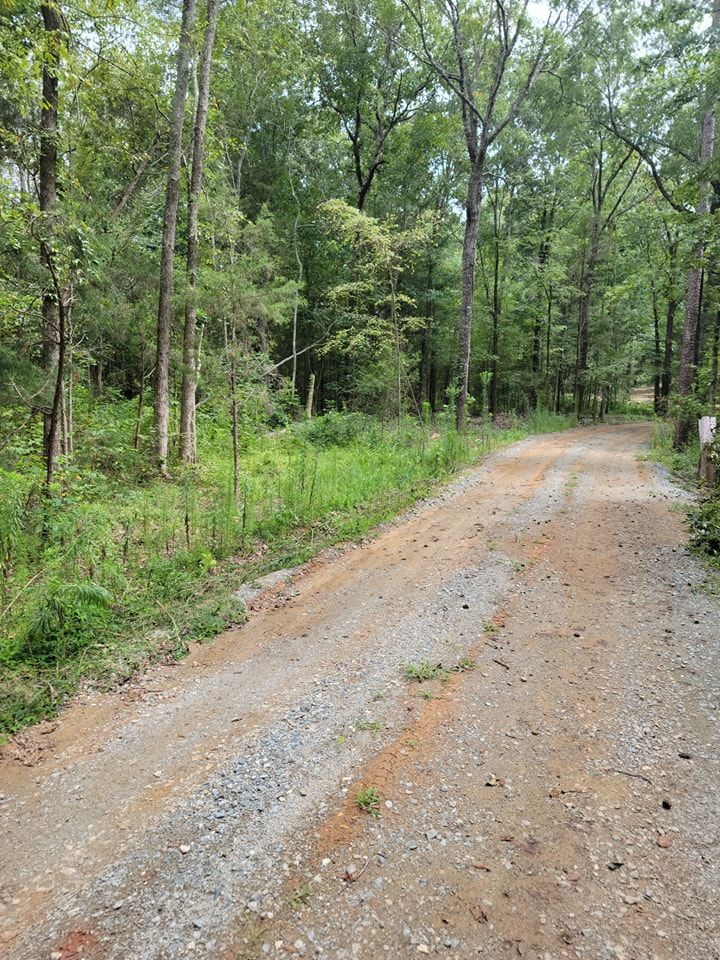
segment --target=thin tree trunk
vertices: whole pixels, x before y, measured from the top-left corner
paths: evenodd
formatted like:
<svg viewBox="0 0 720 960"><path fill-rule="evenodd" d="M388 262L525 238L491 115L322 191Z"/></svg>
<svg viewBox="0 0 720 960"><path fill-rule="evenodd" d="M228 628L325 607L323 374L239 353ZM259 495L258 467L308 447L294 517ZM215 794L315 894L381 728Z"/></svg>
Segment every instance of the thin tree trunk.
<svg viewBox="0 0 720 960"><path fill-rule="evenodd" d="M398 433L402 425L402 364L400 331L397 310L397 280L391 269L390 282L390 308L391 322L393 326L396 358L396 390L397 412L397 421Z"/></svg>
<svg viewBox="0 0 720 960"><path fill-rule="evenodd" d="M61 287L50 255L47 264L53 275L58 320L57 333L57 339L58 348L54 392L50 415L49 429L46 450L46 484L48 489L54 481L57 463L63 406L63 392L65 369L66 345L66 305Z"/></svg>
<svg viewBox="0 0 720 960"><path fill-rule="evenodd" d="M309 379L308 390L305 413L307 421L312 418L314 394L316 378L314 373L311 371Z"/></svg>
<svg viewBox="0 0 720 960"><path fill-rule="evenodd" d="M199 237L198 233L199 207L202 184L206 127L209 103L212 57L219 10L219 0L207 0L207 18L196 99L196 110L193 136L192 159L188 204L187 245L187 286L183 343L183 375L180 420L180 453L182 461L186 465L196 461L197 454L195 434L195 409L198 368L195 345L197 316L197 278L199 258Z"/></svg>
<svg viewBox="0 0 720 960"><path fill-rule="evenodd" d="M183 0L182 19L177 55L176 77L170 125L169 159L164 212L160 275L154 395L154 450L159 472L165 476L167 472L170 401L169 386L169 370L171 333L173 313L173 273L182 153L184 109L187 94L190 58L192 49L192 28L195 18L196 0Z"/></svg>
<svg viewBox="0 0 720 960"><path fill-rule="evenodd" d="M231 418L231 429L233 460L233 494L234 502L237 503L239 490L239 444L237 390L237 312L234 306L232 316L230 345L228 342L226 325L223 326L226 352L229 357L228 378Z"/></svg>
<svg viewBox="0 0 720 960"><path fill-rule="evenodd" d="M496 203L494 219L494 252L493 277L492 314L491 355L491 376L489 394L489 411L491 416L494 420L498 411L497 397L498 393L498 377L499 321L501 308L500 293L500 248L499 225L499 208Z"/></svg>
<svg viewBox="0 0 720 960"><path fill-rule="evenodd" d="M654 372L653 383L653 408L656 415L660 412L661 402L661 352L660 327L656 285L653 279L652 286L652 302L654 334L654 353L653 368Z"/></svg>
<svg viewBox="0 0 720 960"><path fill-rule="evenodd" d="M552 321L553 299L554 292L552 284L549 284L547 290L547 319L545 353L545 364L544 387L545 399L549 408L551 405L550 384L551 337L552 335Z"/></svg>
<svg viewBox="0 0 720 960"><path fill-rule="evenodd" d="M297 386L297 345L300 290L303 279L303 265L300 255L298 230L300 214L300 209L293 178L290 160L291 154L289 150L288 155L289 162L288 173L291 191L296 207L296 213L293 223L293 250L297 266L298 274L297 279L298 287L295 295L293 307L292 346L292 372L291 377L292 395L296 396Z"/></svg>
<svg viewBox="0 0 720 960"><path fill-rule="evenodd" d="M675 265L677 250L677 243L672 241L669 248L669 253L667 301L664 349L660 395L661 393L660 412L666 415L672 382L672 370L674 343L674 323L677 306L677 300L675 284Z"/></svg>
<svg viewBox="0 0 720 960"><path fill-rule="evenodd" d="M42 232L40 244L40 257L45 268L50 270L49 262L52 255L52 238L55 231L55 213L57 202L58 126L58 71L63 29L61 9L55 4L42 4L40 8L46 40L46 48L43 55L39 158L39 204L43 217ZM56 383L59 358L59 311L53 282L51 277L42 297L42 365L49 383ZM43 442L46 462L54 461L59 449L59 436L57 430L53 436L54 447L50 447L52 409L43 415Z"/></svg>
<svg viewBox="0 0 720 960"><path fill-rule="evenodd" d="M585 399L588 365L590 308L595 279L595 272L599 250L599 230L598 213L593 219L590 251L583 275L580 292L577 357L576 380L576 401L577 415L581 417L585 408Z"/></svg>
<svg viewBox="0 0 720 960"><path fill-rule="evenodd" d="M456 417L457 428L462 430L466 421L466 411L469 381L469 374L474 297L476 259L480 204L484 170L484 153L480 151L472 162L466 197L466 219L463 240L461 268L461 304L458 333L458 356L459 376Z"/></svg>
<svg viewBox="0 0 720 960"><path fill-rule="evenodd" d="M531 384L529 394L529 405L532 410L537 409L538 401L538 391L541 377L542 361L542 346L541 342L542 326L542 319L539 309L535 312L532 335L531 366ZM544 205L541 220L541 239L538 254L538 265L540 277L544 274L550 255L550 233L553 225L556 202L555 198L549 212L546 204ZM549 366L550 313L552 299L551 284L549 290L543 282L548 304L547 361Z"/></svg>

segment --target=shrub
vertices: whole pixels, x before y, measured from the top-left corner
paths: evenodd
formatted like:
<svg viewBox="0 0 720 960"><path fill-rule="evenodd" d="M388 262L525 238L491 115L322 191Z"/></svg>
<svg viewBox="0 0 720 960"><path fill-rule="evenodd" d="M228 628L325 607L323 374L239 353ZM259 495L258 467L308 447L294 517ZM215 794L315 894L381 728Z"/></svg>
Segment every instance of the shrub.
<svg viewBox="0 0 720 960"><path fill-rule="evenodd" d="M702 502L697 506L690 509L689 514L690 542L693 548L699 552L714 558L720 558L720 499L716 498Z"/></svg>
<svg viewBox="0 0 720 960"><path fill-rule="evenodd" d="M342 413L335 411L328 411L327 413L303 424L300 429L303 436L310 442L316 446L322 448L333 446L347 446L365 432L368 427L368 419L365 415L358 413Z"/></svg>
<svg viewBox="0 0 720 960"><path fill-rule="evenodd" d="M105 619L112 598L105 588L90 581L79 583L65 583L50 581L38 594L17 637L15 656L20 660L53 663L76 656L84 648L95 642L97 629Z"/></svg>

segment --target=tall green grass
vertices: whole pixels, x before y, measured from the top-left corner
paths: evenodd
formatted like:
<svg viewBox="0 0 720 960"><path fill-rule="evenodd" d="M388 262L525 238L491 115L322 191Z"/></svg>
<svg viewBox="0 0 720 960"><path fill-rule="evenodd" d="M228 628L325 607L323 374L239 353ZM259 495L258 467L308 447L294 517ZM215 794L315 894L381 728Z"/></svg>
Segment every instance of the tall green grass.
<svg viewBox="0 0 720 960"><path fill-rule="evenodd" d="M135 450L123 457L122 411L115 409L80 410L91 441L86 458L65 465L49 498L42 489L40 462L29 453L0 471L0 732L7 734L56 711L85 677L102 686L127 677L156 659L182 657L191 641L206 640L244 617L236 594L239 584L271 570L300 563L328 544L359 537L430 491L434 485L484 453L531 433L562 429L572 421L540 412L501 431L489 423L459 435L447 412L431 427L410 419L399 429L359 415L333 414L273 432L246 429L243 433L238 499L233 496L232 464L226 430L204 424L200 466L179 471L172 482L156 480ZM132 414L128 411L123 428L129 431Z"/></svg>

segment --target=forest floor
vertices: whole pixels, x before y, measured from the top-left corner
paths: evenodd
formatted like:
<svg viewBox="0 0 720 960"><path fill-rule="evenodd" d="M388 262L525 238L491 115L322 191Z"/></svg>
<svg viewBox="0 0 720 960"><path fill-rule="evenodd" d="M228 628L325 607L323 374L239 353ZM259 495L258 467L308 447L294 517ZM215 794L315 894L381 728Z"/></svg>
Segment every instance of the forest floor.
<svg viewBox="0 0 720 960"><path fill-rule="evenodd" d="M37 726L6 746L0 758L0 954L16 960L137 960L192 956L245 960L265 957L394 958L419 956L611 960L712 960L720 957L720 775L720 606L706 589L703 564L685 553L679 492L661 472L638 457L650 435L649 424L581 428L509 446L361 545L332 550L252 598L248 623L113 694L88 694L54 722ZM442 665L445 671L424 683L406 678L406 664Z"/></svg>

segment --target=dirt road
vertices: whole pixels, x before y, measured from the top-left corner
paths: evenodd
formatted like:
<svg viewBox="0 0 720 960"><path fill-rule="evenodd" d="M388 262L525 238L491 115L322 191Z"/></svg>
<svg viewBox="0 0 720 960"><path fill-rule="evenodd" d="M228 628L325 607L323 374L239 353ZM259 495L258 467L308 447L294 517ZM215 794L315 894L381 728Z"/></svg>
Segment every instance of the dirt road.
<svg viewBox="0 0 720 960"><path fill-rule="evenodd" d="M60 722L29 734L18 750L37 764L23 767L6 748L0 767L0 953L15 960L144 960L192 956L244 960L266 957L397 958L420 956L608 960L709 960L720 957L719 607L702 588L703 568L684 552L676 489L636 456L650 433L645 424L577 430L523 442L502 452L365 545L328 555L254 600L249 622L176 666L157 669L126 694L96 695L66 711ZM405 664L442 664L448 674L424 683L405 679ZM377 810L360 811L354 797L368 786L377 790Z"/></svg>

